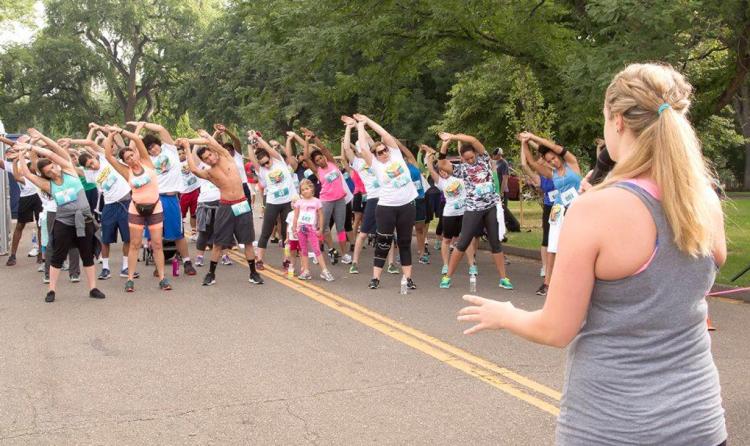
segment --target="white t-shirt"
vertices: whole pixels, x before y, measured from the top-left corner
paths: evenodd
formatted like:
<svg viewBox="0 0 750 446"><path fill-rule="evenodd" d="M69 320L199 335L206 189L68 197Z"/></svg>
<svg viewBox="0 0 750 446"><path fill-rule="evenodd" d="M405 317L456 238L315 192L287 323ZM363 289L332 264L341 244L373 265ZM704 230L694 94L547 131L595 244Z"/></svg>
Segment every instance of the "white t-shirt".
<svg viewBox="0 0 750 446"><path fill-rule="evenodd" d="M247 173L246 173L244 165L244 161L243 157L239 152L235 151L233 157L239 174L242 182L244 184L248 183Z"/></svg>
<svg viewBox="0 0 750 446"><path fill-rule="evenodd" d="M379 198L380 190L380 184L377 176L375 172L372 168L367 166L366 162L361 158L356 157L352 162L351 166L359 175L365 187L366 194L368 199L372 199Z"/></svg>
<svg viewBox="0 0 750 446"><path fill-rule="evenodd" d="M292 230L294 221L294 212L289 212L286 219L287 229L287 238L288 240L297 241L298 239Z"/></svg>
<svg viewBox="0 0 750 446"><path fill-rule="evenodd" d="M36 189L42 203L43 211L50 212L57 212L57 204L55 200L40 189L35 186Z"/></svg>
<svg viewBox="0 0 750 446"><path fill-rule="evenodd" d="M98 155L99 169L94 170L83 168L86 180L91 183L95 183L100 191L103 195L105 204L110 204L121 200L131 192L130 184L121 176L117 172L106 159L103 155Z"/></svg>
<svg viewBox="0 0 750 446"><path fill-rule="evenodd" d="M464 215L465 207L466 189L463 180L453 176L446 179L441 178L436 185L438 189L443 192L446 202L443 211L443 216L460 216Z"/></svg>
<svg viewBox="0 0 750 446"><path fill-rule="evenodd" d="M220 190L210 181L200 178L196 177L200 188L200 192L197 201L201 203L216 201L220 200ZM201 162L198 167L202 170L205 170L209 169L209 166Z"/></svg>
<svg viewBox="0 0 750 446"><path fill-rule="evenodd" d="M162 142L161 147L161 152L157 157L151 156L151 159L155 167L158 178L159 194L172 193L176 193L182 191L183 186L181 168L181 164L176 146Z"/></svg>
<svg viewBox="0 0 750 446"><path fill-rule="evenodd" d="M293 184L288 166L283 162L275 158L271 158L271 168L259 167L259 175L262 179L265 186L266 203L270 204L283 204L291 201L296 192Z"/></svg>
<svg viewBox="0 0 750 446"><path fill-rule="evenodd" d="M185 162L181 163L182 187L181 193L187 194L192 192L201 187L201 185L198 180L199 178L192 173L186 160Z"/></svg>
<svg viewBox="0 0 750 446"><path fill-rule="evenodd" d="M23 183L17 182L20 189L20 197L32 196L36 194L38 190L34 184L30 181L25 178ZM7 171L12 175L14 175L13 166L13 162L8 160L4 160L4 164Z"/></svg>
<svg viewBox="0 0 750 446"><path fill-rule="evenodd" d="M376 174L381 186L380 189L378 205L395 207L404 205L414 200L418 195L417 189L411 179L410 172L399 149L388 147L390 154L390 160L386 163L382 163L373 155L372 167Z"/></svg>

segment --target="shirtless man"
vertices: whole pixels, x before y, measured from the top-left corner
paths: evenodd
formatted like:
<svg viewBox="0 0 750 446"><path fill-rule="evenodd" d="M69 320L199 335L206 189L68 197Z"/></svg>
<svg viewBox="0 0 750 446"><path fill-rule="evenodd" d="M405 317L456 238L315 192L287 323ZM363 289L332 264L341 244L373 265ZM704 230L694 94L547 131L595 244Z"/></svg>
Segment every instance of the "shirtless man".
<svg viewBox="0 0 750 446"><path fill-rule="evenodd" d="M192 153L187 158L188 165L193 174L211 182L220 190L220 205L215 214L214 233L214 243L211 256L210 269L203 281L203 286L209 286L215 284L215 271L223 249L231 248L235 243L244 244L246 257L250 271L249 282L256 284L262 284L263 280L256 270L253 243L255 237L252 210L246 198L241 179L237 166L231 154L208 133L202 129L197 131L201 139L194 140L178 139L178 145L184 147L187 152L191 143L195 145ZM196 157L207 165L209 169L200 169L196 162Z"/></svg>

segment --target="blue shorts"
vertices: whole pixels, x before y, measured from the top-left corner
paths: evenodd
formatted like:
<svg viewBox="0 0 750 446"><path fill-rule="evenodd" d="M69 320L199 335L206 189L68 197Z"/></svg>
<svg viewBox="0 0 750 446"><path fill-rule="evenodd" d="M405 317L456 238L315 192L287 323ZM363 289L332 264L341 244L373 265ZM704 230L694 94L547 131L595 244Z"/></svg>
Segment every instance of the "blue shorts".
<svg viewBox="0 0 750 446"><path fill-rule="evenodd" d="M415 222L425 222L427 213L427 204L425 198L418 198L415 200L416 212L416 217Z"/></svg>
<svg viewBox="0 0 750 446"><path fill-rule="evenodd" d="M168 195L160 194L160 199L163 209L163 239L169 241L182 240L184 237L182 215L178 195Z"/></svg>
<svg viewBox="0 0 750 446"><path fill-rule="evenodd" d="M363 220L359 230L360 233L371 234L375 234L377 226L376 225L376 210L378 202L378 198L371 198L366 201L366 205L364 211Z"/></svg>
<svg viewBox="0 0 750 446"><path fill-rule="evenodd" d="M123 242L127 244L130 240L128 221L128 207L131 200L128 199L104 205L101 216L102 243L107 244L112 244L117 242L117 235L118 231Z"/></svg>

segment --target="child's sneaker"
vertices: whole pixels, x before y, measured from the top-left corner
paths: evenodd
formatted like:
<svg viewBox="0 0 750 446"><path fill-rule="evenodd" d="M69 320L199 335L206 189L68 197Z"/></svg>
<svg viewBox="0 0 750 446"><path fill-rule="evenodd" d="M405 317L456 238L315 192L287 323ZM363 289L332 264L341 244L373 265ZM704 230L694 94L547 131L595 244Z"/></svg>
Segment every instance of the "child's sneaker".
<svg viewBox="0 0 750 446"><path fill-rule="evenodd" d="M321 274L320 277L325 280L325 281L330 282L334 281L334 276L328 270L324 270Z"/></svg>
<svg viewBox="0 0 750 446"><path fill-rule="evenodd" d="M303 280L311 280L312 278L312 276L309 271L303 271L298 277L298 279Z"/></svg>

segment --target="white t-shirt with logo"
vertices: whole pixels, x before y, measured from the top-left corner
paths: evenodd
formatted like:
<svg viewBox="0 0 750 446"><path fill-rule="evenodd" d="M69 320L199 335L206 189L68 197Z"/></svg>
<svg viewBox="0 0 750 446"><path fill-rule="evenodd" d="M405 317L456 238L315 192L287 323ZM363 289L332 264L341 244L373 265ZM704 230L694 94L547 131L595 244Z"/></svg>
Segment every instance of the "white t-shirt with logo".
<svg viewBox="0 0 750 446"><path fill-rule="evenodd" d="M161 147L161 152L157 157L151 156L158 178L159 192L160 194L181 192L183 188L181 164L176 146L162 142Z"/></svg>
<svg viewBox="0 0 750 446"><path fill-rule="evenodd" d="M198 180L200 179L192 173L187 162L187 161L181 163L181 171L183 187L181 193L187 194L192 192L201 187L201 185Z"/></svg>
<svg viewBox="0 0 750 446"><path fill-rule="evenodd" d="M23 179L26 180L22 183L17 181L17 183L20 189L20 197L26 197L36 195L38 190L34 184L27 179ZM9 173L14 176L13 166L13 162L5 159L3 163Z"/></svg>
<svg viewBox="0 0 750 446"><path fill-rule="evenodd" d="M86 168L83 169L86 180L91 183L95 183L103 196L105 204L109 204L114 203L123 199L130 193L131 189L128 183L114 168L106 159L103 155L98 155L99 169L93 170Z"/></svg>
<svg viewBox="0 0 750 446"><path fill-rule="evenodd" d="M361 158L357 157L352 161L351 166L359 175L365 187L365 191L368 199L372 199L379 198L380 190L380 184L376 173L373 168L367 166L366 162Z"/></svg>
<svg viewBox="0 0 750 446"><path fill-rule="evenodd" d="M388 147L390 154L389 162L383 163L381 162L373 155L372 167L376 174L381 186L380 189L378 205L395 207L404 205L416 199L418 195L417 189L411 179L410 172L399 149Z"/></svg>
<svg viewBox="0 0 750 446"><path fill-rule="evenodd" d="M441 178L436 185L443 193L446 201L443 210L443 216L449 217L452 216L460 216L464 215L465 210L466 188L463 180L453 176L446 179Z"/></svg>
<svg viewBox="0 0 750 446"><path fill-rule="evenodd" d="M275 158L271 158L271 163L270 170L259 165L258 172L265 186L266 203L270 204L282 204L290 202L296 193L289 168L285 163Z"/></svg>
<svg viewBox="0 0 750 446"><path fill-rule="evenodd" d="M201 203L216 201L220 200L220 191L211 181L207 180L197 177L200 191L197 201ZM198 166L199 169L204 170L208 170L209 166L201 162Z"/></svg>

